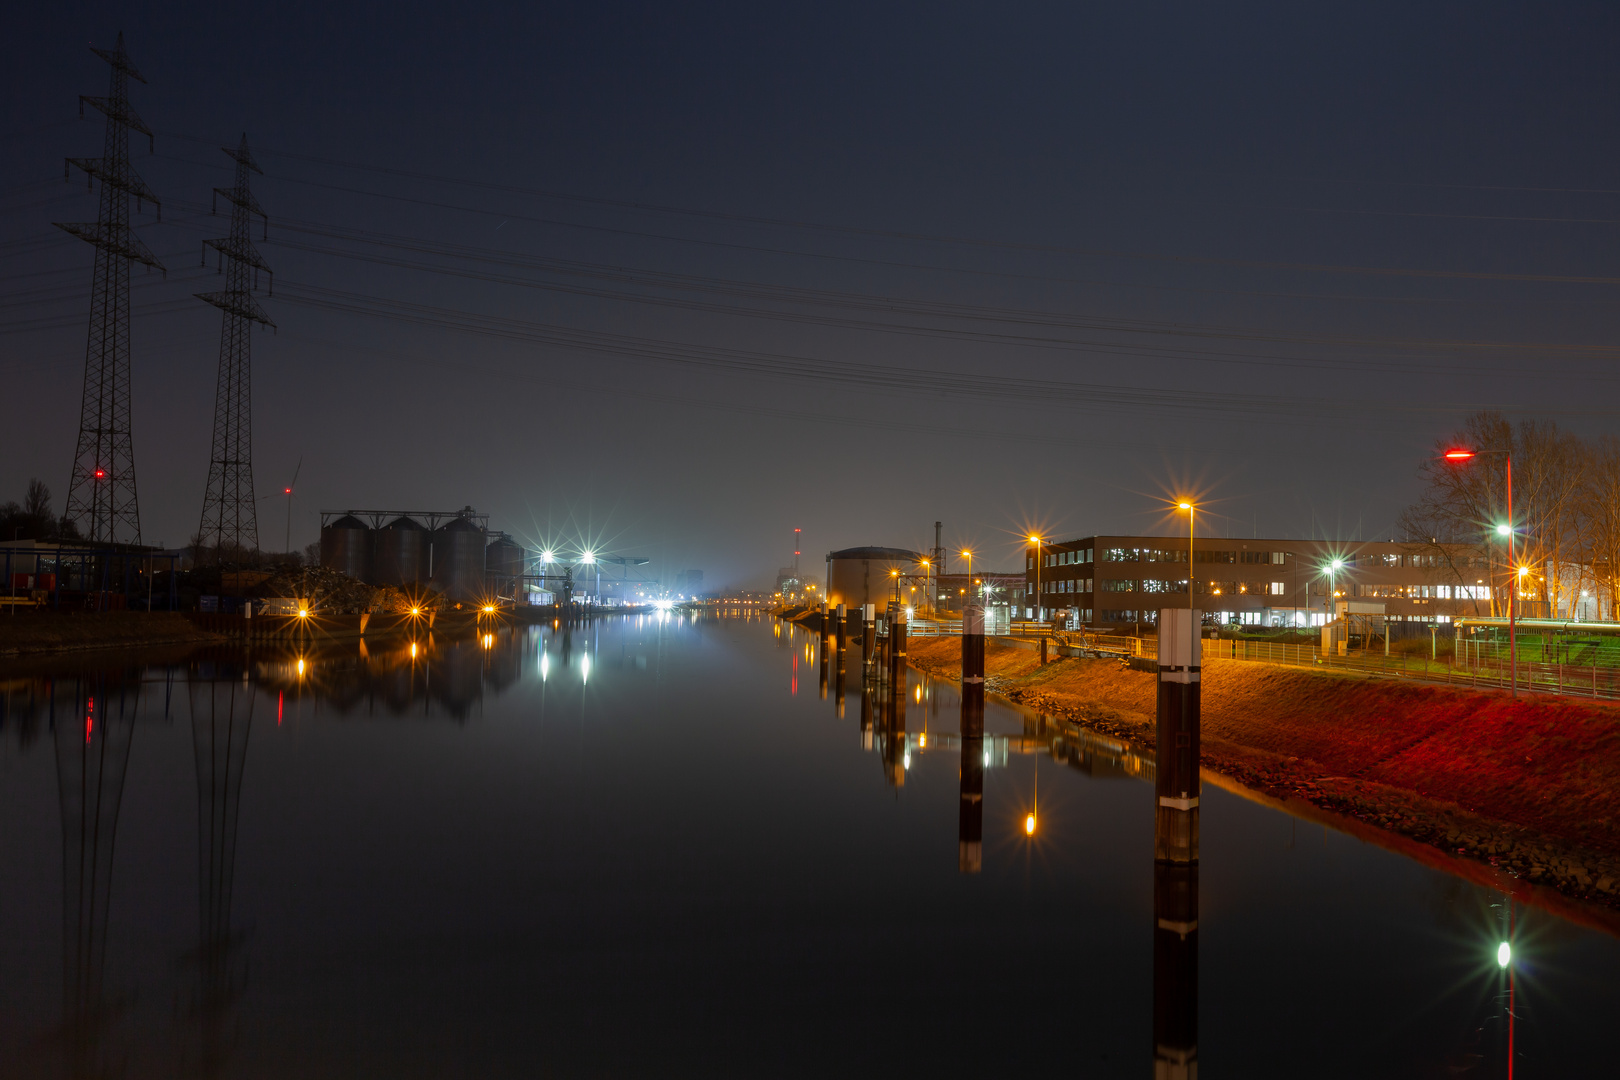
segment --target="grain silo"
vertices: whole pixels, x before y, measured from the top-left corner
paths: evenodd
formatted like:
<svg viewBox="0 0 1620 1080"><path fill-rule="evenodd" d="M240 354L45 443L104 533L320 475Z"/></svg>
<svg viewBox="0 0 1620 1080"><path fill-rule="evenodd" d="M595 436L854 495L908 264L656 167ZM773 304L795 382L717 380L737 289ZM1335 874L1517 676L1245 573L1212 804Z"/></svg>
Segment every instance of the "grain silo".
<svg viewBox="0 0 1620 1080"><path fill-rule="evenodd" d="M433 586L437 591L458 602L472 602L481 599L484 593L484 558L485 552L484 531L464 516L456 516L432 533L433 555Z"/></svg>
<svg viewBox="0 0 1620 1080"><path fill-rule="evenodd" d="M412 518L402 515L375 532L374 578L377 585L407 588L425 585L430 577L430 534L426 527Z"/></svg>
<svg viewBox="0 0 1620 1080"><path fill-rule="evenodd" d="M373 530L355 515L344 515L320 529L321 567L336 570L354 579L370 583L373 575Z"/></svg>
<svg viewBox="0 0 1620 1080"><path fill-rule="evenodd" d="M505 534L501 534L497 539L488 545L485 552L485 565L489 588L493 594L520 602L524 602L525 583L520 580L527 571L528 554L524 548Z"/></svg>

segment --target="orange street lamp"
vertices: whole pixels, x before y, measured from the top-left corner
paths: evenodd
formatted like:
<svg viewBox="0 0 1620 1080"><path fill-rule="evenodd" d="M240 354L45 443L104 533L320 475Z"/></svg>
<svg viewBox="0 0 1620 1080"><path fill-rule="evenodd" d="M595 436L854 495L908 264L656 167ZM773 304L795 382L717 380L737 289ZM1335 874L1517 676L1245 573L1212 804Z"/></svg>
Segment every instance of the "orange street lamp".
<svg viewBox="0 0 1620 1080"><path fill-rule="evenodd" d="M1508 522L1498 527L1498 534L1506 536L1508 543L1508 564L1510 568L1517 565L1514 537L1515 530L1512 497L1511 468L1511 451L1506 449L1488 450L1474 450L1462 447L1445 450L1443 460L1457 464L1464 464L1479 456L1499 454L1504 457L1505 471L1505 486ZM1517 668L1516 629L1517 607L1516 598L1519 582L1517 578L1511 580L1508 592L1508 611L1512 696L1517 697Z"/></svg>
<svg viewBox="0 0 1620 1080"><path fill-rule="evenodd" d="M1196 651L1196 645L1200 630L1192 615L1194 603L1194 532L1196 508L1192 501L1184 500L1178 503L1178 509L1187 511L1189 515L1189 568L1188 587L1189 625L1191 640L1189 655L1189 664Z"/></svg>
<svg viewBox="0 0 1620 1080"><path fill-rule="evenodd" d="M1042 554L1041 550L1042 538L1038 535L1031 535L1027 539L1035 545L1035 604L1034 609L1035 619L1038 623L1041 618L1041 609L1043 602L1043 596L1041 590L1041 573Z"/></svg>

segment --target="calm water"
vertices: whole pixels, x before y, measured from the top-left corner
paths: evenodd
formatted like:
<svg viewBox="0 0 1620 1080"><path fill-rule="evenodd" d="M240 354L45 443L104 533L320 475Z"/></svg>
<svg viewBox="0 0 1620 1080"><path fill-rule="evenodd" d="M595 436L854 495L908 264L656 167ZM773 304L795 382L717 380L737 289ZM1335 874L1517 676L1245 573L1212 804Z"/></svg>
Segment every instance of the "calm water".
<svg viewBox="0 0 1620 1080"><path fill-rule="evenodd" d="M1196 937L1155 930L1150 764L992 703L986 715L982 871L959 870L960 747L955 690L911 676L903 732L852 685L823 690L815 640L766 619L643 618L502 632L492 639L319 653L209 656L177 666L10 679L0 729L0 1075L278 1077L993 1075L1035 1066L1095 1077L1152 1077L1157 1039L1196 1023L1197 1068L1205 1076L1505 1076L1507 983L1494 958L1508 915L1503 896L1206 785ZM1513 908L1517 1075L1613 1075L1620 996L1620 941L1523 906ZM1197 984L1196 1003L1164 993L1179 978ZM1162 990L1155 1033L1155 933Z"/></svg>

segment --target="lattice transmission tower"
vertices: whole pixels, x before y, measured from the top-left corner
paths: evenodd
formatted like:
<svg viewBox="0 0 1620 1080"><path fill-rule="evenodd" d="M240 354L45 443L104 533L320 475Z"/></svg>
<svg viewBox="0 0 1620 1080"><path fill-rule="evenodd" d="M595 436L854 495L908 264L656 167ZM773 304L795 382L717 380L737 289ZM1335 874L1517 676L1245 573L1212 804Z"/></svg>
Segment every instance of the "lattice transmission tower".
<svg viewBox="0 0 1620 1080"><path fill-rule="evenodd" d="M258 539L251 457L251 329L254 322L275 326L253 297L259 271L271 272L250 240L251 219L258 215L267 231L267 217L249 190L249 173L263 173L251 156L245 133L237 150L222 148L237 164L233 189L215 189L216 202L222 196L233 204L229 237L205 241L204 266L208 247L214 248L227 283L224 291L196 295L223 311L211 459L198 539L199 560L211 554L221 564L238 561L257 550Z"/></svg>
<svg viewBox="0 0 1620 1080"><path fill-rule="evenodd" d="M103 157L66 159L65 175L75 166L86 173L89 186L101 180L99 215L94 223L57 223L59 227L96 246L96 251L79 435L64 515L90 540L101 543L140 543L141 536L130 422L130 263L137 262L162 271L161 263L131 229L129 201L134 198L140 211L147 201L158 207L159 200L130 165L128 142L131 129L152 138L152 132L128 104L128 80L146 81L130 62L120 33L114 50L91 49L111 67L110 91L106 98L80 96L80 114L87 103L106 115Z"/></svg>

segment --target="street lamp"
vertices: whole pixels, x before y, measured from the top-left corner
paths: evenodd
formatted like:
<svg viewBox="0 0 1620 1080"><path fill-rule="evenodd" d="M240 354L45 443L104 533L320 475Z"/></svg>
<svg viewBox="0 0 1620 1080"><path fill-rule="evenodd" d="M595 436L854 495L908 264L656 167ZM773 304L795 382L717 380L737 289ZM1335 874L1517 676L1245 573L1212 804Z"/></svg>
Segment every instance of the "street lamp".
<svg viewBox="0 0 1620 1080"><path fill-rule="evenodd" d="M1189 515L1189 569L1188 588L1189 622L1192 645L1189 652L1189 664L1196 648L1196 642L1199 635L1199 628L1193 618L1194 592L1194 527L1196 511L1195 505L1190 501L1180 501L1177 508L1187 511Z"/></svg>
<svg viewBox="0 0 1620 1080"><path fill-rule="evenodd" d="M1325 607L1324 624L1329 623L1336 610L1335 602L1336 592L1336 575L1343 570L1345 563L1342 558L1333 558L1325 567L1329 581L1329 588Z"/></svg>
<svg viewBox="0 0 1620 1080"><path fill-rule="evenodd" d="M1042 538L1037 535L1032 535L1027 538L1035 545L1035 596L1034 615L1037 622L1041 621L1041 610L1044 600L1041 590L1041 571L1042 557L1041 548Z"/></svg>
<svg viewBox="0 0 1620 1080"><path fill-rule="evenodd" d="M1465 448L1454 448L1444 452L1443 460L1460 465L1482 455L1500 455L1504 457L1505 469L1505 485L1508 522L1497 527L1497 533L1507 538L1510 570L1516 568L1511 473L1511 451L1506 449L1486 450L1473 450ZM1511 575L1508 593L1508 612L1512 697L1517 697L1517 687L1516 615L1517 609L1516 597L1522 573Z"/></svg>
<svg viewBox="0 0 1620 1080"><path fill-rule="evenodd" d="M928 604L926 609L931 617L933 616L933 589L929 588L930 574L930 560L926 559L920 559L920 564L924 568L925 574L925 589L928 589Z"/></svg>
<svg viewBox="0 0 1620 1080"><path fill-rule="evenodd" d="M972 576L971 561L974 553L970 550L964 549L960 553L967 561L967 584L969 591L972 586ZM973 602L972 595L965 590L963 595L968 595L968 604Z"/></svg>

